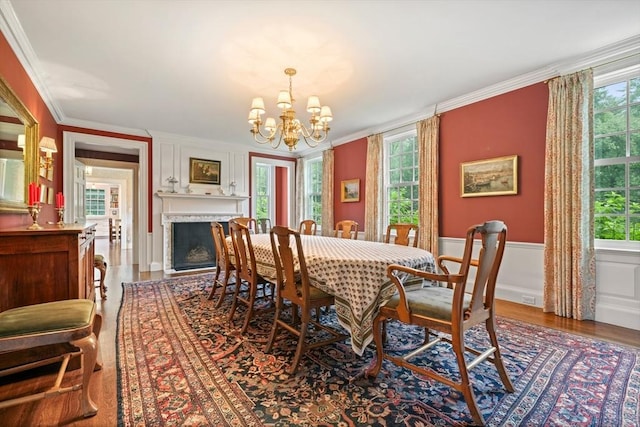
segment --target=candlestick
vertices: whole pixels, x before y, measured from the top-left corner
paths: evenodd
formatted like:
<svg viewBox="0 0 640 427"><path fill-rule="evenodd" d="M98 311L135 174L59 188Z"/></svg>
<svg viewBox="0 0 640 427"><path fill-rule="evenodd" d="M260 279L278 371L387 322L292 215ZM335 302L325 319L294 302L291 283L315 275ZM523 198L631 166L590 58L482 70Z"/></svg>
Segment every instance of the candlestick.
<svg viewBox="0 0 640 427"><path fill-rule="evenodd" d="M38 230L43 228L38 224L37 220L40 210L40 206L39 202L36 202L32 205L28 206L28 210L31 217L32 217L33 223L26 229L31 230Z"/></svg>
<svg viewBox="0 0 640 427"><path fill-rule="evenodd" d="M64 207L59 207L61 208L57 208L56 211L58 215L59 221L58 219L57 225L60 227L64 227L64 219L63 221L64 213Z"/></svg>

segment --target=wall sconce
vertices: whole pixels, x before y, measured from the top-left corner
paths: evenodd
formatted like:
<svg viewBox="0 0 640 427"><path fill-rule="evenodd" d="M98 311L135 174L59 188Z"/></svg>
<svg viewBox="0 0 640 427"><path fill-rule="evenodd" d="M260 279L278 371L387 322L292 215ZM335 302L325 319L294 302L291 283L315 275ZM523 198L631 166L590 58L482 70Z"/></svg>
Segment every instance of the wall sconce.
<svg viewBox="0 0 640 427"><path fill-rule="evenodd" d="M54 139L49 137L43 137L40 142L39 146L40 150L45 153L45 160L41 167L48 169L52 166L53 159L52 158L52 154L57 152L57 148Z"/></svg>

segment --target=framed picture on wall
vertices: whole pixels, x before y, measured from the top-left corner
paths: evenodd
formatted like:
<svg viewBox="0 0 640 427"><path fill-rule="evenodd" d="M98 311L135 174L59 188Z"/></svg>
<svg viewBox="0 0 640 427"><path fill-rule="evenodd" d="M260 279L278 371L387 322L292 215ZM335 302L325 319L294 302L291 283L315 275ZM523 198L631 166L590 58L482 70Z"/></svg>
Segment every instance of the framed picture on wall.
<svg viewBox="0 0 640 427"><path fill-rule="evenodd" d="M210 160L195 158L190 158L190 165L189 182L194 183L220 185L221 165L221 161Z"/></svg>
<svg viewBox="0 0 640 427"><path fill-rule="evenodd" d="M461 163L461 197L495 196L498 195L510 195L517 194L518 188L517 175L517 155L508 156L483 160Z"/></svg>
<svg viewBox="0 0 640 427"><path fill-rule="evenodd" d="M343 180L341 183L341 202L358 202L360 198L360 179L352 179L350 180Z"/></svg>

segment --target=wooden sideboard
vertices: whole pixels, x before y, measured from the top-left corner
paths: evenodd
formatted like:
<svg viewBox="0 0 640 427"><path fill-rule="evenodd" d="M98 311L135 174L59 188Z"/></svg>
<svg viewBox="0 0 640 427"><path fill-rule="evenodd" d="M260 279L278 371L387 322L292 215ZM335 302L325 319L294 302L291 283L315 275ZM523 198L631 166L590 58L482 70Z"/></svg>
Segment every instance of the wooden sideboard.
<svg viewBox="0 0 640 427"><path fill-rule="evenodd" d="M69 224L62 227L49 225L40 230L28 230L24 228L0 229L0 311L26 305L67 299L80 298L95 299L94 279L95 224Z"/></svg>

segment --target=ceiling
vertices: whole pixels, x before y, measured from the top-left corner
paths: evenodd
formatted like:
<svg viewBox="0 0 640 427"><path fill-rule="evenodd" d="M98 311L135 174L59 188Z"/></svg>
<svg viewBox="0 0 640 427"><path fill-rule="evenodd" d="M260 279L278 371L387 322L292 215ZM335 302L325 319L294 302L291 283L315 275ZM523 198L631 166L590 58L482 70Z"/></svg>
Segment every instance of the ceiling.
<svg viewBox="0 0 640 427"><path fill-rule="evenodd" d="M627 39L640 40L640 0L628 0L398 1L309 1L135 0L124 1L70 0L0 0L0 11L26 56L27 68L59 123L156 136L167 133L209 142L220 141L258 148L250 133L247 118L252 97L264 96L268 116L278 116L275 101L278 91L287 88L286 66L298 69L292 88L299 116L306 118L306 98L313 93L333 109L330 142L337 144L427 117L449 101L536 72L556 76L561 65Z"/></svg>

